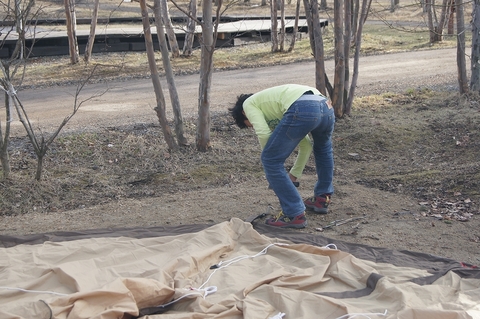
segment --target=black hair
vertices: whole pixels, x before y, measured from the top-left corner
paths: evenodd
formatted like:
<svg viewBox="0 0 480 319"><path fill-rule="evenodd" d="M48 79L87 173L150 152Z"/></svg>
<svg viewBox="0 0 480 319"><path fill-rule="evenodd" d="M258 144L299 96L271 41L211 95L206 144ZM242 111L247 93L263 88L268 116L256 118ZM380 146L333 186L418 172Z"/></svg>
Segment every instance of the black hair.
<svg viewBox="0 0 480 319"><path fill-rule="evenodd" d="M242 94L237 97L237 100L234 106L235 107L229 108L230 115L234 118L235 122L239 128L244 129L242 128L247 128L247 126L244 121L248 119L247 118L243 113L243 104L246 99L253 95L254 94Z"/></svg>

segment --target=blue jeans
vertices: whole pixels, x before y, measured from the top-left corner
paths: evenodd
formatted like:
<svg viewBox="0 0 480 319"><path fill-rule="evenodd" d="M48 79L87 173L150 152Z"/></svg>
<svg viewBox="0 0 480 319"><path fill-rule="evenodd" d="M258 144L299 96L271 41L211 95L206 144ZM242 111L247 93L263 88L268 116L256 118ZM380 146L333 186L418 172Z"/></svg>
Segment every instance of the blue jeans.
<svg viewBox="0 0 480 319"><path fill-rule="evenodd" d="M283 213L290 218L300 215L305 211L305 205L298 191L290 179L284 165L286 160L294 150L301 140L310 132L313 139L313 151L315 159L317 181L314 190L314 195L333 194L333 171L334 165L332 143L332 134L334 129L335 117L333 108L328 108L325 98L313 95L304 95L291 105L271 135L261 154L261 159L268 183L278 197Z"/></svg>

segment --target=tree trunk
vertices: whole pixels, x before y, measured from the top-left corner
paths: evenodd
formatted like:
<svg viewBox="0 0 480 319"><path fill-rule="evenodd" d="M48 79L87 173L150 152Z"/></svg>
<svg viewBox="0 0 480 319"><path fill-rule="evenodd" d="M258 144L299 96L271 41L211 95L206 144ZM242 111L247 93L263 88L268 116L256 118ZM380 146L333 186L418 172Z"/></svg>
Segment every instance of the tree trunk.
<svg viewBox="0 0 480 319"><path fill-rule="evenodd" d="M35 176L35 180L40 181L41 179L42 174L43 170L44 156L45 154L41 155L37 155L37 167Z"/></svg>
<svg viewBox="0 0 480 319"><path fill-rule="evenodd" d="M344 90L344 99L343 97L344 111L346 110L345 105L348 99L348 93L347 91L349 87L350 74L350 70L349 61L351 44L352 26L352 11L353 13L352 4L353 6L352 0L344 0L344 48L345 64L344 62L345 67Z"/></svg>
<svg viewBox="0 0 480 319"><path fill-rule="evenodd" d="M452 35L454 34L455 16L455 11L456 11L455 7L456 5L455 0L450 0L449 3L449 9L450 7L448 20L447 27L447 33L448 35Z"/></svg>
<svg viewBox="0 0 480 319"><path fill-rule="evenodd" d="M310 0L303 0L304 5L305 9L306 18L307 22L308 32L310 42L310 46L312 49L312 53L315 57L315 39L314 34L315 33L310 30L315 30L314 25L314 20L312 16L313 9Z"/></svg>
<svg viewBox="0 0 480 319"><path fill-rule="evenodd" d="M2 175L4 179L8 178L11 172L10 162L8 150L10 134L11 112L11 105L10 96L7 91L4 93L5 99L6 116L5 119L6 122L5 127L5 133L3 133L1 123L0 121L0 160L2 167ZM2 83L3 86L8 87L5 83ZM5 72L5 68L2 67L2 71ZM9 79L5 75L4 78Z"/></svg>
<svg viewBox="0 0 480 319"><path fill-rule="evenodd" d="M356 36L358 28L360 16L360 7L359 0L353 0L352 3L352 8L353 6L352 13L352 20L351 18L352 23L351 40L354 41L355 41Z"/></svg>
<svg viewBox="0 0 480 319"><path fill-rule="evenodd" d="M433 16L434 12L433 11L432 1L434 0L425 0L425 5L427 16L427 20L429 31L429 41L430 43L434 43L436 38L435 33L435 29L433 21L434 21Z"/></svg>
<svg viewBox="0 0 480 319"><path fill-rule="evenodd" d="M347 100L345 104L345 113L350 114L358 78L359 68L359 61L361 46L363 27L366 20L366 15L368 14L371 4L372 0L362 0L362 6L360 15L358 19L359 23L357 27L357 31L355 35L355 51L353 61L353 71L351 83Z"/></svg>
<svg viewBox="0 0 480 319"><path fill-rule="evenodd" d="M94 5L94 7L91 20L90 33L87 42L84 54L84 61L88 63L90 60L92 52L95 39L97 21L99 5L99 0L95 0Z"/></svg>
<svg viewBox="0 0 480 319"><path fill-rule="evenodd" d="M435 31L435 42L439 42L443 40L443 31L447 23L448 17L450 10L450 1L448 0L443 0L442 6L441 9L440 18L438 22L438 24Z"/></svg>
<svg viewBox="0 0 480 319"><path fill-rule="evenodd" d="M169 149L173 150L177 148L176 144L167 121L165 109L165 101L155 60L155 56L151 32L148 12L146 4L146 0L139 0L142 14L142 19L146 48L150 71L156 97L157 104L155 110L164 134L164 137Z"/></svg>
<svg viewBox="0 0 480 319"><path fill-rule="evenodd" d="M167 0L163 0L161 1L162 9L162 16L163 24L164 24L168 39L172 56L173 57L175 58L180 56L180 53L178 44L174 30L169 14Z"/></svg>
<svg viewBox="0 0 480 319"><path fill-rule="evenodd" d="M311 15L313 30L314 44L315 44L313 49L315 62L315 83L316 87L323 95L327 96L326 89L326 83L325 85L326 78L324 60L324 47L320 21L319 17L318 6L318 0L312 0L311 5L312 10Z"/></svg>
<svg viewBox="0 0 480 319"><path fill-rule="evenodd" d="M277 0L271 0L271 41L272 43L271 52L278 52L279 48L278 39L278 29L277 10L278 10L277 5Z"/></svg>
<svg viewBox="0 0 480 319"><path fill-rule="evenodd" d="M69 52L70 60L71 64L75 64L79 62L79 54L77 38L76 33L76 21L75 4L74 0L65 0L64 4L65 4L67 34L69 45Z"/></svg>
<svg viewBox="0 0 480 319"><path fill-rule="evenodd" d="M183 49L183 55L187 56L191 56L193 52L194 35L196 24L195 20L191 18L192 17L196 17L197 13L196 8L197 4L197 0L190 0L189 7L189 11L190 17L187 17L187 21L186 32Z"/></svg>
<svg viewBox="0 0 480 319"><path fill-rule="evenodd" d="M213 67L213 56L215 43L214 42L212 15L212 2L203 0L202 5L203 18L202 25L201 53L200 76L198 114L198 122L196 134L196 142L197 150L202 151L207 151L210 147L210 91L212 79Z"/></svg>
<svg viewBox="0 0 480 319"><path fill-rule="evenodd" d="M457 4L458 6L456 15L457 17L457 30L458 34L457 41L457 66L458 72L459 90L461 94L467 93L469 89L468 86L468 82L466 72L465 46L465 33L464 10L464 5L462 0L457 0Z"/></svg>
<svg viewBox="0 0 480 319"><path fill-rule="evenodd" d="M294 26L292 34L292 37L290 45L288 51L289 52L293 51L295 45L296 39L298 32L298 26L300 7L300 0L297 0L296 2L296 6L295 17Z"/></svg>
<svg viewBox="0 0 480 319"><path fill-rule="evenodd" d="M345 78L345 65L344 44L343 23L344 5L343 0L334 0L334 26L335 48L335 65L334 88L334 93L332 98L332 102L335 112L336 117L340 118L344 116L343 98Z"/></svg>
<svg viewBox="0 0 480 319"><path fill-rule="evenodd" d="M286 32L285 23L285 0L281 0L280 3L280 31L279 44L279 48L280 52L284 52L285 48L284 50Z"/></svg>
<svg viewBox="0 0 480 319"><path fill-rule="evenodd" d="M182 118L180 103L175 83L173 70L170 62L169 55L165 33L162 22L162 13L161 0L154 0L154 8L155 22L160 50L162 55L162 60L168 85L172 107L173 109L175 124L175 130L178 144L183 146L188 145L187 139L185 137L184 133L183 116Z"/></svg>
<svg viewBox="0 0 480 319"><path fill-rule="evenodd" d="M327 0L321 0L320 5L320 9L323 10L327 10Z"/></svg>
<svg viewBox="0 0 480 319"><path fill-rule="evenodd" d="M476 92L480 92L480 0L474 0L473 16L472 29L472 42L471 65L471 78L470 89Z"/></svg>

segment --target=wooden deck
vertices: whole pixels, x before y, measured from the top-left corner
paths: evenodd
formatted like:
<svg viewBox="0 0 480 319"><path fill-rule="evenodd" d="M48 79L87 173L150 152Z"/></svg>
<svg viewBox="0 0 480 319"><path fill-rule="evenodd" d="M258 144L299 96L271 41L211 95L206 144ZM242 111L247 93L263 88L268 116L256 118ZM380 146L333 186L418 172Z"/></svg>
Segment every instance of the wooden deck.
<svg viewBox="0 0 480 319"><path fill-rule="evenodd" d="M98 24L93 50L94 53L107 52L145 51L142 25L138 21L133 23L122 23ZM243 41L270 41L271 23L270 19L257 19L242 19L219 23L218 32L217 47L231 47ZM39 24L36 28L27 34L27 47L34 43L31 57L45 56L68 55L68 39L65 25L57 24L53 25ZM8 58L12 54L18 35L13 32L8 32L13 28L10 26L0 26L0 58ZM88 39L89 31L89 24L77 24L77 37L80 53L83 53ZM180 47L182 47L185 35L183 28L179 25L175 30ZM294 18L290 17L285 19L286 33L292 33L294 26ZM300 18L298 25L298 32L308 32L306 18ZM328 26L328 20L321 19L322 26ZM154 36L154 44L158 50L157 36ZM201 35L201 28L197 26L196 33ZM156 28L152 27L152 34L156 35ZM197 39L193 47L200 47ZM280 28L280 19L278 24Z"/></svg>

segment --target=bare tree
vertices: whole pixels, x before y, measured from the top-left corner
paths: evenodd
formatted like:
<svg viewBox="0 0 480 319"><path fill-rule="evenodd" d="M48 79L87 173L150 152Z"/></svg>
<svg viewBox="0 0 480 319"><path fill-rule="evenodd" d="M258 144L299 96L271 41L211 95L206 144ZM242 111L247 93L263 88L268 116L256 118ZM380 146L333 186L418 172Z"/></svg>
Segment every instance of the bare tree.
<svg viewBox="0 0 480 319"><path fill-rule="evenodd" d="M84 61L88 63L90 60L92 52L95 39L97 22L99 5L99 0L95 0L94 3L94 8L92 14L90 29L90 31L89 35L85 49L84 56Z"/></svg>
<svg viewBox="0 0 480 319"><path fill-rule="evenodd" d="M76 17L75 4L75 0L64 0L66 19L67 34L69 45L69 49L70 63L75 64L79 62L79 52L77 39L76 32Z"/></svg>
<svg viewBox="0 0 480 319"><path fill-rule="evenodd" d="M480 92L480 0L474 0L473 16L472 27L472 37L471 70L471 74L470 89L476 92Z"/></svg>
<svg viewBox="0 0 480 319"><path fill-rule="evenodd" d="M7 16L12 17L14 22L11 29L4 28L2 31L8 34L14 30L17 32L18 36L15 47L10 57L4 59L0 59L0 90L4 93L5 109L5 126L0 120L0 160L2 168L2 178L8 178L11 172L10 159L8 151L11 128L11 123L13 119L13 98L16 93L14 86L15 81L20 84L23 78L24 73L25 63L31 51L31 48L26 47L26 33L28 28L33 29L33 36L35 33L35 25L27 25L27 21L33 20L42 9L41 5L36 12L32 13L32 9L34 5L34 0L22 1L18 0L13 2L14 8L10 7L10 2L7 4L1 3L0 5L4 6Z"/></svg>
<svg viewBox="0 0 480 319"><path fill-rule="evenodd" d="M455 17L454 19L456 8L455 0L448 0L449 11L448 13L447 32L448 35L453 35L454 33Z"/></svg>
<svg viewBox="0 0 480 319"><path fill-rule="evenodd" d="M195 0L190 0L189 5L187 17L186 31L183 49L183 55L186 56L191 56L193 52L193 47L195 32L197 10L196 12L197 1Z"/></svg>
<svg viewBox="0 0 480 319"><path fill-rule="evenodd" d="M178 94L175 83L173 70L170 61L168 48L161 17L162 15L162 9L161 0L154 0L154 9L155 23L157 31L157 36L159 43L160 50L162 55L162 60L165 71L167 81L170 95L171 102L174 114L175 126L175 130L178 144L184 146L188 145L188 141L185 137L184 133L183 116L182 118L180 103Z"/></svg>
<svg viewBox="0 0 480 319"><path fill-rule="evenodd" d="M332 86L325 72L324 61L324 53L322 32L321 31L322 27L319 21L318 4L317 0L304 0L305 9L307 20L309 30L314 30L310 33L310 42L315 60L315 76L317 89L325 95L329 95L332 100L336 116L340 118L350 113L352 103L358 76L358 69L363 27L370 9L371 0L362 0L362 5L359 9L359 3L355 0L334 0L334 38L335 44L334 51L335 65L334 82ZM355 48L355 53L353 61L353 76L350 75L349 59L352 42Z"/></svg>
<svg viewBox="0 0 480 319"><path fill-rule="evenodd" d="M439 42L437 41L442 41L443 37L443 31L446 25L448 19L447 18L450 11L451 2L448 0L444 0L440 8L440 12L438 15L437 12L436 7L433 0L425 0L425 5L427 16L427 24L429 29L429 33L430 43Z"/></svg>
<svg viewBox="0 0 480 319"><path fill-rule="evenodd" d="M12 103L11 99L14 92L9 77L8 65L3 63L0 59L0 67L2 70L2 78L0 78L0 89L4 92L5 106L5 128L2 127L2 123L0 120L0 161L2 166L3 178L5 179L9 177L11 171L9 155L8 150L12 117L11 107Z"/></svg>
<svg viewBox="0 0 480 319"><path fill-rule="evenodd" d="M213 56L215 48L216 38L218 25L220 14L220 10L223 0L219 0L219 4L216 11L216 16L215 31L214 28L212 13L213 7L211 1L204 1L202 3L202 10L203 18L201 24L202 31L201 40L201 53L200 76L199 94L198 101L198 122L196 134L196 146L198 151L207 151L210 147L210 92L213 70Z"/></svg>
<svg viewBox="0 0 480 319"><path fill-rule="evenodd" d="M154 88L157 103L155 108L164 136L167 145L170 150L175 150L178 146L175 141L172 133L167 121L166 113L165 100L163 93L157 68L155 60L155 56L151 31L150 22L146 0L139 0L142 15L142 19L144 35L149 66L151 73L151 77Z"/></svg>
<svg viewBox="0 0 480 319"><path fill-rule="evenodd" d="M285 0L280 0L280 23L279 42L279 49L282 53L284 51L285 39L286 34L285 19Z"/></svg>
<svg viewBox="0 0 480 319"><path fill-rule="evenodd" d="M343 29L344 21L344 4L343 0L334 0L334 18L335 58L334 87L332 99L332 103L337 117L343 117L344 109L343 100L344 102L345 74L345 59L348 59L348 56L345 56L344 39L344 27Z"/></svg>
<svg viewBox="0 0 480 319"><path fill-rule="evenodd" d="M457 34L458 32L457 41L457 64L458 74L459 90L461 94L468 93L469 89L466 71L465 48L465 33L464 10L463 0L456 0L458 7L456 10L457 22Z"/></svg>
<svg viewBox="0 0 480 319"><path fill-rule="evenodd" d="M277 16L278 10L278 1L276 0L271 0L271 7L270 5L271 11L271 52L278 52L279 50L278 29L278 14Z"/></svg>
<svg viewBox="0 0 480 319"><path fill-rule="evenodd" d="M359 61L362 39L363 26L367 18L368 12L371 5L371 0L362 0L362 4L359 16L359 18L355 20L359 23L355 26L356 32L354 35L355 41L355 51L353 61L354 65L350 89L348 93L348 97L345 104L345 114L350 114L351 109L353 102L354 95L357 84L358 77L359 71ZM353 15L358 15L356 11Z"/></svg>
<svg viewBox="0 0 480 319"><path fill-rule="evenodd" d="M344 37L344 43L343 41L344 49L344 54L345 58L344 63L345 67L344 86L343 108L345 113L345 107L347 100L347 90L349 86L350 76L350 70L349 61L352 36L352 26L353 4L352 0L344 0L344 33L343 31Z"/></svg>
<svg viewBox="0 0 480 319"><path fill-rule="evenodd" d="M196 146L198 151L207 151L210 147L210 92L212 80L213 68L213 56L217 39L218 31L218 27L221 15L221 9L223 4L223 0L219 0L215 13L215 22L213 22L213 6L211 1L202 1L202 22L190 15L174 1L171 1L178 9L191 18L195 20L197 24L201 26L202 32L200 38L201 49L200 76L198 104L198 118L196 134Z"/></svg>
<svg viewBox="0 0 480 319"><path fill-rule="evenodd" d="M96 94L80 102L78 100L80 93L85 85L91 78L95 72L96 65L92 70L88 78L80 83L77 87L74 99L74 104L72 113L65 117L61 124L59 126L48 138L43 134L37 136L24 106L16 93L11 95L12 100L20 120L26 130L29 139L34 149L37 159L37 166L35 178L38 182L41 178L43 169L44 158L50 146L56 138L63 128L76 113L83 103L89 100L97 97L103 95L106 91L99 94Z"/></svg>
<svg viewBox="0 0 480 319"><path fill-rule="evenodd" d="M300 0L297 0L296 2L295 17L294 25L292 35L292 37L288 51L289 52L293 51L295 45L296 39L298 32L298 27L300 8Z"/></svg>
<svg viewBox="0 0 480 319"><path fill-rule="evenodd" d="M169 13L167 0L161 0L162 12L162 19L167 35L170 46L171 53L173 58L179 57L180 53L178 44L174 29Z"/></svg>

